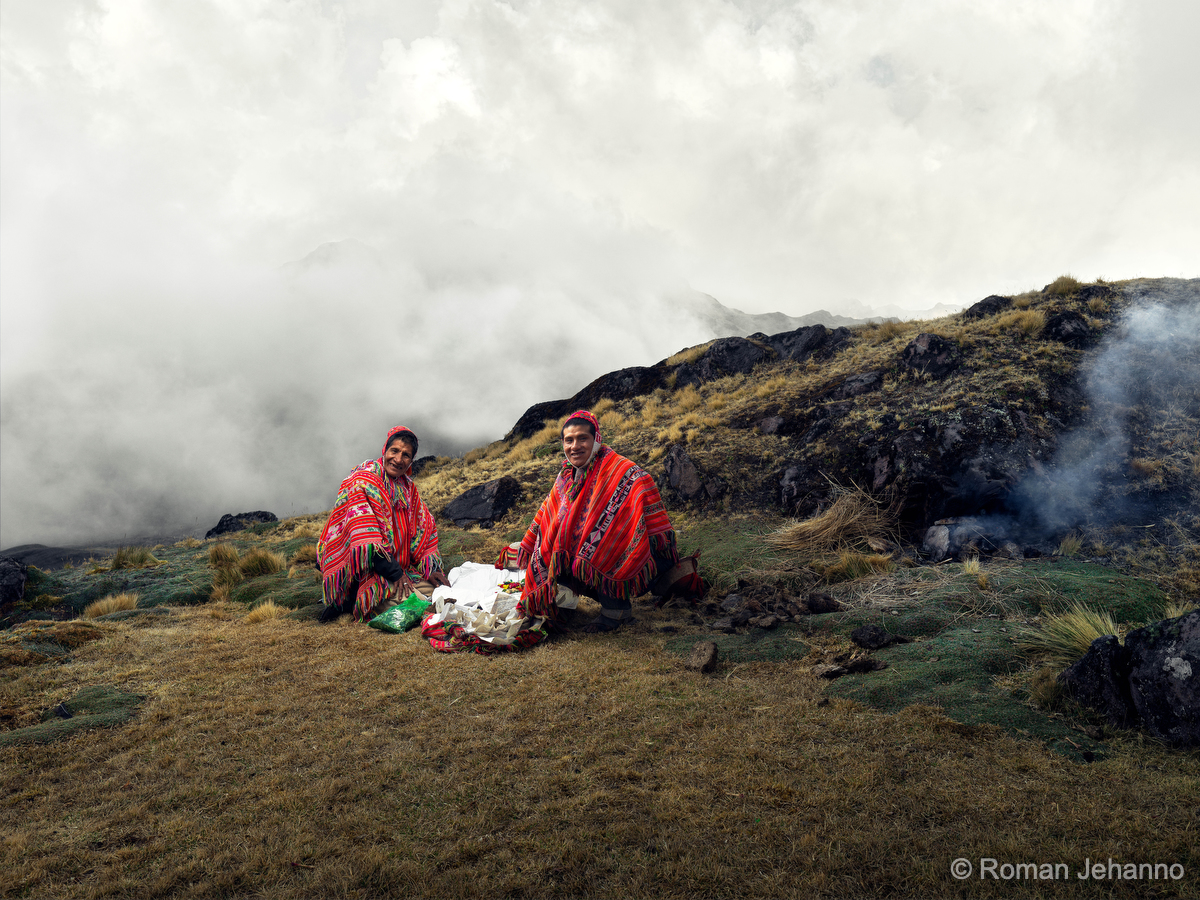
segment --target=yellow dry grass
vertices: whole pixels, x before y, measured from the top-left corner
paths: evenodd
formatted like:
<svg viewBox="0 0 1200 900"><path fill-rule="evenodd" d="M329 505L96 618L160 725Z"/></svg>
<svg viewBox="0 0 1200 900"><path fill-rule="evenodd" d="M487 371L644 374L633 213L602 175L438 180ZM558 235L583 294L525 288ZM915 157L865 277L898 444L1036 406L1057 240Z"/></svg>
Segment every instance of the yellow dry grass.
<svg viewBox="0 0 1200 900"><path fill-rule="evenodd" d="M561 638L527 652L493 658L436 654L415 634L391 637L345 621L323 627L282 619L247 629L242 620L185 609L169 625L113 626L65 662L0 684L0 703L23 723L87 685L113 682L146 698L131 724L83 733L67 743L0 748L0 791L8 815L0 853L0 895L52 899L85 897L517 897L810 898L948 896L958 888L948 869L956 857L1065 860L1128 855L1195 865L1194 828L1189 817L1162 813L1200 805L1200 761L1150 744L1116 744L1113 756L1085 767L993 728L958 724L925 706L888 716L839 699L820 704L822 683L795 663L724 664L712 678L689 671L646 630L601 637ZM1095 897L1095 885L1073 879L1053 886L1058 897ZM1114 896L1138 897L1142 884L1116 884ZM977 895L1011 897L1011 884Z"/></svg>
<svg viewBox="0 0 1200 900"><path fill-rule="evenodd" d="M1072 533L1065 536L1061 539L1057 549L1057 554L1066 557L1071 557L1077 555L1080 551L1083 542L1080 535Z"/></svg>
<svg viewBox="0 0 1200 900"><path fill-rule="evenodd" d="M296 550L289 562L290 566L309 565L315 565L317 558L317 548L316 544L305 544Z"/></svg>
<svg viewBox="0 0 1200 900"><path fill-rule="evenodd" d="M121 547L117 549L111 561L109 568L115 570L152 567L162 564L147 547L134 547Z"/></svg>
<svg viewBox="0 0 1200 900"><path fill-rule="evenodd" d="M252 608L243 619L244 624L256 624L281 618L289 613L288 609L275 603L272 599L267 599Z"/></svg>
<svg viewBox="0 0 1200 900"><path fill-rule="evenodd" d="M1027 653L1041 657L1060 668L1066 667L1082 657L1097 638L1107 635L1119 635L1119 629L1109 613L1097 611L1077 603L1072 605L1063 613L1051 616L1038 627L1029 627L1020 632L1017 644Z"/></svg>
<svg viewBox="0 0 1200 900"><path fill-rule="evenodd" d="M217 569L237 566L240 558L239 552L235 546L226 542L221 542L210 546L208 553L209 565Z"/></svg>
<svg viewBox="0 0 1200 900"><path fill-rule="evenodd" d="M997 329L1009 331L1022 337L1037 337L1045 327L1046 318L1044 312L1039 309L1014 309L997 317L995 323Z"/></svg>
<svg viewBox="0 0 1200 900"><path fill-rule="evenodd" d="M705 353L714 342L710 341L706 343L682 350L674 354L665 361L667 366L675 366L696 361Z"/></svg>
<svg viewBox="0 0 1200 900"><path fill-rule="evenodd" d="M138 600L138 594L122 592L108 595L86 606L81 614L82 618L89 619L105 615L114 612L136 609Z"/></svg>
<svg viewBox="0 0 1200 900"><path fill-rule="evenodd" d="M767 542L777 548L798 553L824 552L854 541L864 541L870 538L886 537L894 525L893 518L881 504L860 488L842 492L827 509L814 517L785 526L767 536Z"/></svg>
<svg viewBox="0 0 1200 900"><path fill-rule="evenodd" d="M1082 285L1077 279L1067 273L1055 279L1051 284L1046 287L1045 293L1054 296L1068 296L1077 292Z"/></svg>
<svg viewBox="0 0 1200 900"><path fill-rule="evenodd" d="M703 401L702 396L695 386L688 384L676 393L674 399L676 408L681 411L686 412L692 411L700 407Z"/></svg>
<svg viewBox="0 0 1200 900"><path fill-rule="evenodd" d="M287 565L285 557L281 554L257 546L247 551L237 563L237 567L246 578L252 578L276 573L284 569Z"/></svg>

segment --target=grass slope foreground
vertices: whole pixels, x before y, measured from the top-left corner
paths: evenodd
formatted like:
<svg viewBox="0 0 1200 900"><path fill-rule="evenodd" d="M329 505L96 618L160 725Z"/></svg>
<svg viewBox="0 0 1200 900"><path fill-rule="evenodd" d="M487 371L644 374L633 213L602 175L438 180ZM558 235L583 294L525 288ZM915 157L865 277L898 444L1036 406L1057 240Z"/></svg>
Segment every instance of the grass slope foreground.
<svg viewBox="0 0 1200 900"><path fill-rule="evenodd" d="M487 530L438 521L446 561L489 560L524 531L558 468L558 405L583 404L599 414L607 441L660 479L684 551L698 550L713 592L697 609L635 605L637 623L612 635L564 634L528 651L496 657L435 654L418 634L388 635L347 622L318 626L310 615L320 596L314 546L323 515L263 524L216 539L125 552L31 576L0 637L1 895L17 897L1193 897L1200 894L1200 757L1107 723L1066 698L1057 677L1094 639L1183 614L1196 602L1200 413L1195 382L1197 282L1163 280L1083 285L1067 277L1026 295L988 298L973 311L933 321L725 339L644 368L607 375L572 398L535 406L506 438L459 458L428 461L418 482L436 513L465 490L507 475L521 486L521 499ZM694 644L718 643L717 669L705 675L686 666Z"/></svg>

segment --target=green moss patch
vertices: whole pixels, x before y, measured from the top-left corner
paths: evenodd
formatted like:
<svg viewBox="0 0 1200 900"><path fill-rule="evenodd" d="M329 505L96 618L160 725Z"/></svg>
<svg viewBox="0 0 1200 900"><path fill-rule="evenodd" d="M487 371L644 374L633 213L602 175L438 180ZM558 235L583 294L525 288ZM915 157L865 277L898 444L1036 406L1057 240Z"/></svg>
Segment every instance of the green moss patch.
<svg viewBox="0 0 1200 900"><path fill-rule="evenodd" d="M0 746L33 743L48 743L67 738L87 729L120 725L130 719L144 698L106 685L84 688L71 698L53 709L45 711L39 724L0 734Z"/></svg>
<svg viewBox="0 0 1200 900"><path fill-rule="evenodd" d="M1028 705L1022 691L1000 687L995 678L1020 669L1025 663L1012 647L1009 636L997 623L979 622L970 627L947 629L937 636L876 651L873 656L887 663L887 668L869 674L844 676L832 682L826 690L828 696L854 700L886 712L897 712L916 703L939 708L950 718L971 725L995 724L1011 732L1040 739L1061 752L1082 758L1085 752L1102 756L1105 747L1081 734L1066 723Z"/></svg>
<svg viewBox="0 0 1200 900"><path fill-rule="evenodd" d="M289 578L286 570L270 575L257 577L241 583L231 591L230 598L236 602L252 605L270 600L281 606L291 609L297 609L320 601L322 594L321 584L315 578L308 576Z"/></svg>

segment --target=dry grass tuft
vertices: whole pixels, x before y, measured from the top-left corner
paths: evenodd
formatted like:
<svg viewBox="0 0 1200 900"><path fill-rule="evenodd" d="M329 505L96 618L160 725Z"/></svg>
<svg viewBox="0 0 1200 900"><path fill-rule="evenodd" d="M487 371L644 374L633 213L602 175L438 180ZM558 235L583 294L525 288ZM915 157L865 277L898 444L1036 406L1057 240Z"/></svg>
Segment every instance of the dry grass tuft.
<svg viewBox="0 0 1200 900"><path fill-rule="evenodd" d="M533 435L515 444L509 454L509 460L514 463L527 461L533 459L537 453L545 447L558 444L561 439L561 426L556 420L545 420L541 429Z"/></svg>
<svg viewBox="0 0 1200 900"><path fill-rule="evenodd" d="M809 519L786 526L767 536L767 542L774 547L799 553L828 551L850 542L885 537L894 524L893 518L877 501L864 491L856 488L842 493L827 510Z"/></svg>
<svg viewBox="0 0 1200 900"><path fill-rule="evenodd" d="M247 624L253 624L278 619L288 614L288 609L275 603L274 600L268 599L255 606L242 620Z"/></svg>
<svg viewBox="0 0 1200 900"><path fill-rule="evenodd" d="M702 356L709 348L712 345L713 341L682 350L669 357L666 361L666 365L673 366L694 362Z"/></svg>
<svg viewBox="0 0 1200 900"><path fill-rule="evenodd" d="M1096 639L1108 635L1118 635L1118 627L1109 613L1096 611L1080 604L1073 604L1066 612L1051 616L1038 628L1027 628L1019 634L1017 644L1025 652L1046 658L1050 664L1063 668L1072 664L1084 655Z"/></svg>
<svg viewBox="0 0 1200 900"><path fill-rule="evenodd" d="M1070 534L1062 538L1056 551L1058 555L1066 557L1072 557L1078 554L1082 547L1082 538L1077 534Z"/></svg>
<svg viewBox="0 0 1200 900"><path fill-rule="evenodd" d="M891 557L883 554L866 554L851 550L841 551L837 561L825 567L822 572L822 578L831 583L850 581L869 576L890 572L894 566Z"/></svg>
<svg viewBox="0 0 1200 900"><path fill-rule="evenodd" d="M1029 689L1030 700L1034 706L1042 709L1051 710L1058 708L1065 695L1065 688L1058 678L1061 669L1054 666L1042 666L1031 673Z"/></svg>
<svg viewBox="0 0 1200 900"><path fill-rule="evenodd" d="M1179 617L1200 608L1195 601L1181 599L1173 599L1167 603L1163 611L1163 619L1170 619Z"/></svg>
<svg viewBox="0 0 1200 900"><path fill-rule="evenodd" d="M640 414L643 426L651 427L655 425L660 417L666 413L662 403L658 397L652 395L644 400Z"/></svg>
<svg viewBox="0 0 1200 900"><path fill-rule="evenodd" d="M297 549L290 561L290 565L315 565L317 561L317 548L316 544L306 544Z"/></svg>
<svg viewBox="0 0 1200 900"><path fill-rule="evenodd" d="M1081 282L1068 274L1060 276L1045 288L1045 293L1054 296L1069 296L1077 292L1081 286Z"/></svg>
<svg viewBox="0 0 1200 900"><path fill-rule="evenodd" d="M680 411L689 412L700 407L703 401L702 396L695 386L689 384L676 393L675 400L676 405Z"/></svg>
<svg viewBox="0 0 1200 900"><path fill-rule="evenodd" d="M1108 302L1102 296L1094 296L1089 299L1087 304L1090 312L1097 316L1101 316L1107 314L1110 307Z"/></svg>
<svg viewBox="0 0 1200 900"><path fill-rule="evenodd" d="M1135 473L1160 486L1164 480L1165 461L1157 459L1142 457L1129 460L1129 467Z"/></svg>
<svg viewBox="0 0 1200 900"><path fill-rule="evenodd" d="M606 413L612 410L616 407L616 403L611 398L603 397L595 403L590 411L598 420Z"/></svg>
<svg viewBox="0 0 1200 900"><path fill-rule="evenodd" d="M82 612L82 618L90 619L119 611L137 609L138 595L135 593L123 593L125 592L106 596L88 605Z"/></svg>
<svg viewBox="0 0 1200 900"><path fill-rule="evenodd" d="M886 343L904 335L909 330L903 322L889 320L880 323L868 331L868 338L874 346Z"/></svg>
<svg viewBox="0 0 1200 900"><path fill-rule="evenodd" d="M246 578L252 578L276 573L286 568L286 560L282 554L256 547L250 550L237 562L237 567Z"/></svg>
<svg viewBox="0 0 1200 900"><path fill-rule="evenodd" d="M218 569L233 567L237 567L240 557L239 552L235 546L229 543L222 542L212 545L209 549L208 555L209 565Z"/></svg>
<svg viewBox="0 0 1200 900"><path fill-rule="evenodd" d="M1005 330L1024 337L1036 337L1044 329L1046 320L1044 312L1037 309L1014 309L998 317L996 321L996 327L1001 330Z"/></svg>
<svg viewBox="0 0 1200 900"><path fill-rule="evenodd" d="M236 586L244 581L244 577L240 569L236 566L223 566L216 569L213 578L213 589L210 595L211 599L228 599L230 589Z"/></svg>
<svg viewBox="0 0 1200 900"><path fill-rule="evenodd" d="M174 547L189 549L201 546L203 542L195 537L188 537L175 543Z"/></svg>
<svg viewBox="0 0 1200 900"><path fill-rule="evenodd" d="M116 552L110 565L111 570L145 568L159 565L163 562L156 558L148 548L142 547L120 547Z"/></svg>

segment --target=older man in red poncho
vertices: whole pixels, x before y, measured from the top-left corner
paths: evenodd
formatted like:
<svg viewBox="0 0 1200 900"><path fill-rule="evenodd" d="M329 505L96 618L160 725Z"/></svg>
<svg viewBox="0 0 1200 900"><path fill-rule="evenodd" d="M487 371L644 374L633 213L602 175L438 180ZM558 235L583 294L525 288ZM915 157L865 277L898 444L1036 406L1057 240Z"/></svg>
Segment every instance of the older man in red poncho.
<svg viewBox="0 0 1200 900"><path fill-rule="evenodd" d="M416 590L428 597L436 584L447 584L438 550L438 535L433 517L420 496L410 473L419 440L411 430L399 425L389 431L380 457L363 462L342 482L339 493L317 545L318 564L322 574L325 608L320 621L330 622L343 612L353 612L355 620L363 621L393 606Z"/></svg>
<svg viewBox="0 0 1200 900"><path fill-rule="evenodd" d="M583 629L590 632L613 631L632 619L631 599L651 589L663 594L669 581L674 592L693 599L703 593L703 584L696 572L694 557L681 566L674 533L656 485L648 473L602 443L598 420L589 412L581 409L568 418L562 430L565 459L556 481L519 546L516 564L527 571L519 611L524 615L558 621L558 585L595 596L601 606L601 615ZM681 567L690 571L680 579Z"/></svg>

